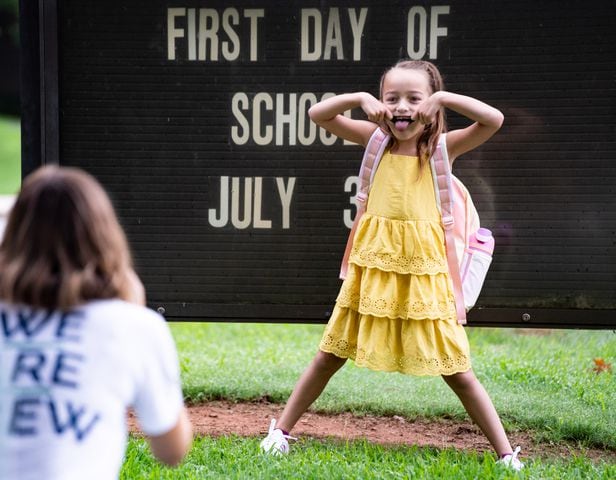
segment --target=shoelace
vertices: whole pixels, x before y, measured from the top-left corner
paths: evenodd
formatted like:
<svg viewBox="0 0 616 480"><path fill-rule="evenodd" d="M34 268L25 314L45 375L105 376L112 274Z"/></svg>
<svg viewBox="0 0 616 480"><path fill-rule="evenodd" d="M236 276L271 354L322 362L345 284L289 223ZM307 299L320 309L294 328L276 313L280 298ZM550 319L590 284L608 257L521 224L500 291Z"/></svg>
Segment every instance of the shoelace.
<svg viewBox="0 0 616 480"><path fill-rule="evenodd" d="M506 455L499 461L507 465L511 466L517 470L522 468L523 466L522 462L519 461L517 457L521 450L521 446L517 446L512 454Z"/></svg>
<svg viewBox="0 0 616 480"><path fill-rule="evenodd" d="M512 463L516 461L520 462L517 459L517 457L521 450L521 446L517 446L511 456L511 460L510 458L511 463Z"/></svg>
<svg viewBox="0 0 616 480"><path fill-rule="evenodd" d="M276 423L276 419L272 419L269 430L268 434L272 434L276 429L275 427ZM285 434L281 429L279 429L283 437L284 438L290 440L297 440L297 438L290 435Z"/></svg>

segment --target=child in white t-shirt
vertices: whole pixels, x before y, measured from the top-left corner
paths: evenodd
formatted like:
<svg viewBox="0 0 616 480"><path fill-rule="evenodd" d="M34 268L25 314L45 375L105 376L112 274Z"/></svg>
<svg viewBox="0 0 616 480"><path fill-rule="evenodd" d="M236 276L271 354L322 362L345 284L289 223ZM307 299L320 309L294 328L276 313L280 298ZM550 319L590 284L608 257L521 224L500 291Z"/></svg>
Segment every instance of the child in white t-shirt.
<svg viewBox="0 0 616 480"><path fill-rule="evenodd" d="M170 465L179 463L191 445L192 429L183 404L177 355L173 341L164 319L144 306L143 286L134 272L127 242L108 197L99 183L86 173L76 169L48 166L38 170L26 178L9 217L0 249L0 478L39 479L110 479L118 477L126 445L126 410L133 407L156 458Z"/></svg>

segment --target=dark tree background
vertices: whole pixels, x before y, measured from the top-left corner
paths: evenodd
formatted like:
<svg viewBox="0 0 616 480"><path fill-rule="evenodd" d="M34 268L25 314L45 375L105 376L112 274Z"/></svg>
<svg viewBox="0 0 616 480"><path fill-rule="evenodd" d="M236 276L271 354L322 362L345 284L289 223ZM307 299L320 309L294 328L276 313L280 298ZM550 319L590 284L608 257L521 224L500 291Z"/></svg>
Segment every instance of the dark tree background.
<svg viewBox="0 0 616 480"><path fill-rule="evenodd" d="M18 115L20 110L19 91L19 45L18 0L0 0L0 110L0 114L5 114Z"/></svg>

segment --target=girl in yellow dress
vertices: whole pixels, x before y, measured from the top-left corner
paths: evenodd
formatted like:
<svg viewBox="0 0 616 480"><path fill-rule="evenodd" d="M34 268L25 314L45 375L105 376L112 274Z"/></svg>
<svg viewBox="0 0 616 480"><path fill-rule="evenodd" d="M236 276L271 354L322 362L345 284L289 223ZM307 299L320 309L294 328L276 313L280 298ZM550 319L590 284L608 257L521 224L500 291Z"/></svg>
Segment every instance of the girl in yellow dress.
<svg viewBox="0 0 616 480"><path fill-rule="evenodd" d="M357 365L377 370L417 375L440 375L458 396L471 417L487 437L503 464L519 470L522 466L511 446L489 396L472 371L467 337L464 328L457 321L454 297L447 266L444 232L436 202L429 159L445 128L444 109L449 108L474 122L468 127L447 133L446 142L450 162L488 140L501 126L504 117L500 111L476 99L444 91L441 74L433 64L423 61L402 61L387 71L381 79L380 100L365 92L344 94L326 99L310 108L309 115L315 123L339 137L365 146L377 127L391 133L392 141L382 158L372 184L366 211L358 225L349 259L348 273L336 301L336 305L319 345L319 352L298 381L278 422L272 421L269 434L261 443L262 449L273 454L287 453L289 432L307 409L321 393L331 377L350 357ZM358 106L365 112L368 121L348 118L343 113Z"/></svg>

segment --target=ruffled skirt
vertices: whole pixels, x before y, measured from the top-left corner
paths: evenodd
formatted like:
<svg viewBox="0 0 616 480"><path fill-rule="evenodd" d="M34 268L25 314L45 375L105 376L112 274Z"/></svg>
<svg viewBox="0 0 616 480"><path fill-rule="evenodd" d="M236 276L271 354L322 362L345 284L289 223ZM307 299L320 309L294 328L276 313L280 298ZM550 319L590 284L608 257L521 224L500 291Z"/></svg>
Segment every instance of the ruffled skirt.
<svg viewBox="0 0 616 480"><path fill-rule="evenodd" d="M396 221L366 214L359 225L349 263L349 271L336 300L336 304L318 348L339 357L352 359L359 366L381 371L393 371L415 375L448 375L468 371L471 367L468 339L463 326L457 323L454 299L449 279L440 225L429 222ZM421 242L421 238L429 235L435 237L433 242ZM428 249L416 247L428 244Z"/></svg>
<svg viewBox="0 0 616 480"><path fill-rule="evenodd" d="M387 319L361 314L347 308L336 306L319 345L320 350L344 358L354 360L356 365L378 371L397 372L412 375L450 375L466 371L471 368L468 344L463 327L454 320L411 321L400 319Z"/></svg>

